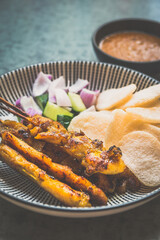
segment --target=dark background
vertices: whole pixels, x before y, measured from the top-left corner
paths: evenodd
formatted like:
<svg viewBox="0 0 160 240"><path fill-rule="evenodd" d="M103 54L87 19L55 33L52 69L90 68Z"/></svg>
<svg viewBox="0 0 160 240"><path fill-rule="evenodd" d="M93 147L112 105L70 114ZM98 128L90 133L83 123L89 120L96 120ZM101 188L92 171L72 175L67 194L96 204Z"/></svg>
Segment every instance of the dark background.
<svg viewBox="0 0 160 240"><path fill-rule="evenodd" d="M132 17L145 18L160 21L160 0L154 0L86 0L56 0L38 0L33 1L29 0L0 0L0 75L17 68L41 62L61 60L96 60L91 43L91 36L96 28L100 25L108 21L124 18ZM47 216L32 212L22 209L11 204L0 198L0 240L9 240L50 239L58 240L69 239L73 239L77 240L82 239L93 240L97 239L138 240L160 240L160 209L159 198L158 198L142 206L124 213L108 216L102 218L86 219L69 219Z"/></svg>

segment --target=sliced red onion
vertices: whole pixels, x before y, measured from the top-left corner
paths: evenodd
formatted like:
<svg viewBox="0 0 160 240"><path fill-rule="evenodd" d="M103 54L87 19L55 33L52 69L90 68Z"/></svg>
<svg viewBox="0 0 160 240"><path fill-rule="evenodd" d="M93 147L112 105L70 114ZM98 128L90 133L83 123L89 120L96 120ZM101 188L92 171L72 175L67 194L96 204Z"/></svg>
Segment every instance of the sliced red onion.
<svg viewBox="0 0 160 240"><path fill-rule="evenodd" d="M55 93L56 101L58 106L66 107L70 107L72 106L71 103L70 99L65 91L65 90L57 88L56 90L55 88Z"/></svg>
<svg viewBox="0 0 160 240"><path fill-rule="evenodd" d="M61 88L62 89L66 87L65 82L65 80L63 76L60 76L60 77L52 81L49 87L50 88Z"/></svg>
<svg viewBox="0 0 160 240"><path fill-rule="evenodd" d="M69 79L67 85L64 89L67 94L69 92L70 80Z"/></svg>
<svg viewBox="0 0 160 240"><path fill-rule="evenodd" d="M24 96L22 98L21 96L20 102L22 109L27 113L29 111L30 113L32 108L32 112L33 114L33 110L34 110L36 114L42 115L42 111L41 110L36 103L33 98L34 97L28 96L30 97ZM29 108L30 110L28 110Z"/></svg>
<svg viewBox="0 0 160 240"><path fill-rule="evenodd" d="M53 76L50 74L45 74L48 78L48 79L52 80Z"/></svg>
<svg viewBox="0 0 160 240"><path fill-rule="evenodd" d="M44 72L40 72L37 77L37 78L34 83L33 86L33 95L34 97L39 96L45 93L48 89L51 83L51 81L48 76L49 75L42 73Z"/></svg>
<svg viewBox="0 0 160 240"><path fill-rule="evenodd" d="M42 115L42 113L40 114L40 112L35 109L31 108L28 108L26 112L28 114L32 117L37 114L41 115Z"/></svg>
<svg viewBox="0 0 160 240"><path fill-rule="evenodd" d="M54 103L56 103L56 96L52 94L53 95L49 94L49 102Z"/></svg>
<svg viewBox="0 0 160 240"><path fill-rule="evenodd" d="M69 87L65 87L63 90L67 93L69 92Z"/></svg>
<svg viewBox="0 0 160 240"><path fill-rule="evenodd" d="M49 86L48 92L49 94L49 101L53 103L56 103L55 90L55 89L59 88L60 89L64 89L65 87L65 80L63 76L62 76L57 79L53 80Z"/></svg>
<svg viewBox="0 0 160 240"><path fill-rule="evenodd" d="M93 91L87 89L83 89L80 94L80 96L83 102L87 108L88 108L96 103L97 97L98 96L100 91L99 90Z"/></svg>
<svg viewBox="0 0 160 240"><path fill-rule="evenodd" d="M69 87L69 92L77 93L81 91L81 90L89 85L89 84L88 80L86 80L78 79L75 83L74 85L73 83L73 85Z"/></svg>
<svg viewBox="0 0 160 240"><path fill-rule="evenodd" d="M20 98L16 100L15 104L18 108L22 109L21 103L20 102L21 98Z"/></svg>
<svg viewBox="0 0 160 240"><path fill-rule="evenodd" d="M98 97L100 93L100 90L96 90L92 92L95 92L96 96Z"/></svg>
<svg viewBox="0 0 160 240"><path fill-rule="evenodd" d="M48 100L52 103L56 103L55 90L54 88L49 88L48 91Z"/></svg>

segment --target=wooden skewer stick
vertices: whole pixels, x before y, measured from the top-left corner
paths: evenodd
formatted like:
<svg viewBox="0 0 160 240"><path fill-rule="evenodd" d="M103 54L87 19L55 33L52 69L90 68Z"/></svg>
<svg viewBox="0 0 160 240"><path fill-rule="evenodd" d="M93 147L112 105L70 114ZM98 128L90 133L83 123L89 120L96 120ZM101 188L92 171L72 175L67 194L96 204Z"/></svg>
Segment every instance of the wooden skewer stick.
<svg viewBox="0 0 160 240"><path fill-rule="evenodd" d="M29 115L22 110L20 109L16 106L10 103L6 100L1 97L0 98L0 103L3 103L1 104L0 105L0 109L2 109L15 115L21 118L27 120L25 121L29 121L27 119L27 117L31 117ZM5 106L1 105L3 104L7 106ZM14 110L11 110L12 109Z"/></svg>
<svg viewBox="0 0 160 240"><path fill-rule="evenodd" d="M16 106L12 104L6 100L1 97L0 98L0 103L2 103L14 110L22 115L27 116L25 117L29 117L29 115L25 112Z"/></svg>
<svg viewBox="0 0 160 240"><path fill-rule="evenodd" d="M27 121L28 123L28 120L26 116L22 115L19 113L4 106L0 105L0 109L3 109L8 112L12 113L12 114L21 118Z"/></svg>

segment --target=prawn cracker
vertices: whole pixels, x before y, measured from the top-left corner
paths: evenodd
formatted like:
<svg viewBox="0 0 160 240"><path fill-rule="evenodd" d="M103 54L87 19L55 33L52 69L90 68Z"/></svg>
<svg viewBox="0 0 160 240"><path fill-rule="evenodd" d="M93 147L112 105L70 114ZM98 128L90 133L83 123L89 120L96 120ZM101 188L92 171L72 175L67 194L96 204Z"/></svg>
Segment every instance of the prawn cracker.
<svg viewBox="0 0 160 240"><path fill-rule="evenodd" d="M156 84L158 85L151 86L142 90L139 91L133 94L132 98L125 104L122 106L120 107L123 109L130 107L144 107L150 104L151 104L160 98L160 84Z"/></svg>
<svg viewBox="0 0 160 240"><path fill-rule="evenodd" d="M152 123L160 123L160 107L144 108L138 107L134 107L136 108L128 108L127 107L126 112L130 113L135 116L147 122Z"/></svg>
<svg viewBox="0 0 160 240"><path fill-rule="evenodd" d="M120 147L122 151L122 158L127 167L130 169L139 180L142 183L147 186L154 187L160 185L160 143L156 137L155 137L151 134L144 131L134 131L124 136L120 142Z"/></svg>
<svg viewBox="0 0 160 240"><path fill-rule="evenodd" d="M152 134L158 139L160 140L160 130L159 125L154 125L147 123L141 119L137 118L133 115L120 109L118 109L113 111L113 117L106 129L105 140L105 147L108 148L113 145L115 145L118 147L119 147L119 143L122 138L127 134L134 131L145 131Z"/></svg>
<svg viewBox="0 0 160 240"><path fill-rule="evenodd" d="M73 131L80 132L80 131L84 132L86 136L94 140L94 139L98 139L99 140L104 141L105 135L105 130L107 126L110 122L112 118L112 112L110 111L103 111L99 112L84 112L80 114L72 119L70 124L68 128L69 131Z"/></svg>
<svg viewBox="0 0 160 240"><path fill-rule="evenodd" d="M131 98L133 93L136 89L136 85L134 84L132 84L121 88L115 89L109 89L100 93L100 95L98 97L96 106L97 110L108 110L119 107L120 106L124 104Z"/></svg>

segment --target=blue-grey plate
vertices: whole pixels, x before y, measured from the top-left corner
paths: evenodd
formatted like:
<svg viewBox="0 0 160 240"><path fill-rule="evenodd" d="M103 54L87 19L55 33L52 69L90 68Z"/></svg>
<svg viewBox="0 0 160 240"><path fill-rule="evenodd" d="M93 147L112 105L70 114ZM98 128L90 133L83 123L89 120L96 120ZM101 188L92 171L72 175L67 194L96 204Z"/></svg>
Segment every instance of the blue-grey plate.
<svg viewBox="0 0 160 240"><path fill-rule="evenodd" d="M110 88L118 88L133 83L137 84L137 90L139 90L158 83L155 79L153 79L146 75L126 68L114 65L94 62L74 61L65 61L61 62L53 62L33 65L16 70L3 75L0 79L0 96L13 103L21 96L27 95L31 95L32 85L38 73L41 71L52 74L54 79L62 75L65 77L66 81L70 80L71 84L75 82L77 78L86 79L90 82L89 88L93 90L102 90ZM58 216L67 217L95 217L118 213L124 211L137 207L154 198L160 194L160 187L155 189L147 187L142 187L135 193L129 191L124 194L116 194L110 195L106 206L86 208L75 208L63 206L61 203L34 183L9 167L0 160L0 193L1 197L19 206L41 213ZM0 112L0 116L6 116L7 113L1 110Z"/></svg>

